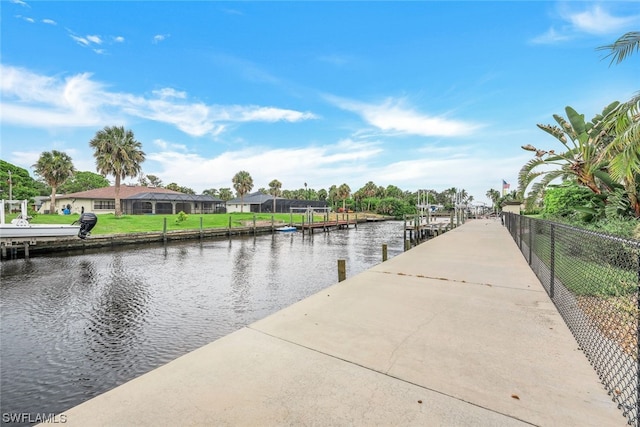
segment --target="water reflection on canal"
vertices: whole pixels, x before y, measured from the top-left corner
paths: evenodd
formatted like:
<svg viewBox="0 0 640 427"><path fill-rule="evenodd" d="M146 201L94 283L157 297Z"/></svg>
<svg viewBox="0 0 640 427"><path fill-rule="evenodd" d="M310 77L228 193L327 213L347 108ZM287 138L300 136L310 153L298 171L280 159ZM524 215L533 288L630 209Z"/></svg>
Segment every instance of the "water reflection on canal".
<svg viewBox="0 0 640 427"><path fill-rule="evenodd" d="M19 413L39 414L63 411L323 289L337 281L337 259L347 259L347 276L354 275L381 262L382 244L387 244L389 258L401 253L403 245L402 222L362 223L357 229L341 230L304 237L299 233L284 233L251 237L158 245L5 261L1 262L0 303L0 414Z"/></svg>

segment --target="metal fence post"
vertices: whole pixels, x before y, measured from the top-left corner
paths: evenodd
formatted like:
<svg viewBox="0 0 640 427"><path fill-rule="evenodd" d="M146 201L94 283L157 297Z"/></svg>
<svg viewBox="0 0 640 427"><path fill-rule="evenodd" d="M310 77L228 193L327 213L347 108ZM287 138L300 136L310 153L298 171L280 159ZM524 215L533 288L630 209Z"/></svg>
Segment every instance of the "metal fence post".
<svg viewBox="0 0 640 427"><path fill-rule="evenodd" d="M528 260L530 266L532 263L532 236L533 232L532 231L532 227L533 219L531 218L529 218L529 234L528 238L529 254Z"/></svg>
<svg viewBox="0 0 640 427"><path fill-rule="evenodd" d="M554 298L554 293L555 271L555 225L551 223L550 230L550 240L551 244L550 253L550 289L549 294L552 299Z"/></svg>
<svg viewBox="0 0 640 427"><path fill-rule="evenodd" d="M521 215L519 215L518 225L519 235L519 246L521 253L522 251L522 240L524 225L524 217Z"/></svg>

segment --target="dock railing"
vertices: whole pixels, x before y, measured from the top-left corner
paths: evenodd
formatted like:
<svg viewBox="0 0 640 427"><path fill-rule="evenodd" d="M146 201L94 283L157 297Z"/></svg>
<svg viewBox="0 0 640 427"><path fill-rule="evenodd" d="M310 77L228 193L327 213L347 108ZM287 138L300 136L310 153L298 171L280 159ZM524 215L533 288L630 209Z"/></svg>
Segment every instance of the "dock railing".
<svg viewBox="0 0 640 427"><path fill-rule="evenodd" d="M640 241L621 238L544 220L535 219L511 213L505 213L505 225L534 272L541 282L608 392L626 417L629 425L640 426L639 414L640 398L639 380L640 376L638 349L640 329Z"/></svg>

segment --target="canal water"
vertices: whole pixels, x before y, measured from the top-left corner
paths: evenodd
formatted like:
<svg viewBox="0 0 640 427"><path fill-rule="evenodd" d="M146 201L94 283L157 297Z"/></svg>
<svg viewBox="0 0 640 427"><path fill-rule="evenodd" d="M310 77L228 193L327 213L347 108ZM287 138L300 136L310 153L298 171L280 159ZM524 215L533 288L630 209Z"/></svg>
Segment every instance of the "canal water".
<svg viewBox="0 0 640 427"><path fill-rule="evenodd" d="M337 259L346 259L348 278L381 262L383 244L387 244L389 259L403 251L403 222L393 221L361 224L355 228L303 236L300 232L142 246L3 261L0 265L0 413L6 418L11 414L29 414L33 418L40 414L59 413L313 294L337 282Z"/></svg>

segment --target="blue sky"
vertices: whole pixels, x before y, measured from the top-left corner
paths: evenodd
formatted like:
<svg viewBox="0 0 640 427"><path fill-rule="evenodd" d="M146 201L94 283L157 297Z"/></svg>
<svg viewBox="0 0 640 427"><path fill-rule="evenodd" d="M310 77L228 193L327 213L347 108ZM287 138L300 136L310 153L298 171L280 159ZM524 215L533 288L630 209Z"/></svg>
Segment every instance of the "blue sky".
<svg viewBox="0 0 640 427"><path fill-rule="evenodd" d="M463 188L481 202L490 188L500 190L503 178L516 189L518 170L532 155L519 147L526 144L558 150L554 139L536 127L537 123L548 124L569 105L590 119L612 101L625 101L640 89L640 61L634 56L613 67L597 47L612 43L625 32L640 30L640 1L611 2L479 2L235 2L21 1L1 0L1 159L30 170L41 152L56 149L70 154L78 171L96 171L89 140L104 126L123 125L134 132L146 155L143 172L197 191L230 186L234 173L246 169L253 177L255 190L278 178L286 189L325 188L346 183L355 191L370 180L382 186L395 185L405 190Z"/></svg>

